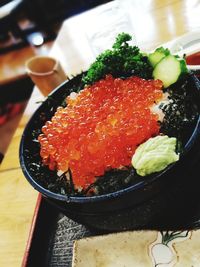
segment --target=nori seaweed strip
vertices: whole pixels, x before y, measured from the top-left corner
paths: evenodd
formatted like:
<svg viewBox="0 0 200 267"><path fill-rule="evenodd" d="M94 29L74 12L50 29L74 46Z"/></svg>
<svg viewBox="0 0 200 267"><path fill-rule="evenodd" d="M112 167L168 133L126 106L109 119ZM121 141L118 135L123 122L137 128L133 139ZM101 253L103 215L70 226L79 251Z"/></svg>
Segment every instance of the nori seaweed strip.
<svg viewBox="0 0 200 267"><path fill-rule="evenodd" d="M136 173L134 168L130 167L122 170L118 169L112 169L106 172L103 176L97 177L96 176L97 180L86 188L82 193L84 195L100 195L102 194L114 192L123 189L140 181L141 181L141 179Z"/></svg>
<svg viewBox="0 0 200 267"><path fill-rule="evenodd" d="M76 191L74 185L73 179L70 167L68 170L69 176L69 186L70 184L71 193L75 193Z"/></svg>
<svg viewBox="0 0 200 267"><path fill-rule="evenodd" d="M55 185L56 184L60 186L60 193L66 195L75 195L76 191L74 187L74 184L72 179L72 175L70 169L69 170L63 173L59 176L58 175L55 181ZM67 179L66 174L69 174L69 179Z"/></svg>
<svg viewBox="0 0 200 267"><path fill-rule="evenodd" d="M184 144L187 140L193 130L193 126L196 121L199 111L198 112L197 98L192 89L187 75L185 78L167 88L166 90L169 94L169 98L170 104L166 105L160 105L160 109L161 108L165 115L164 119L161 125L160 131L165 134L171 137L177 137L178 140Z"/></svg>

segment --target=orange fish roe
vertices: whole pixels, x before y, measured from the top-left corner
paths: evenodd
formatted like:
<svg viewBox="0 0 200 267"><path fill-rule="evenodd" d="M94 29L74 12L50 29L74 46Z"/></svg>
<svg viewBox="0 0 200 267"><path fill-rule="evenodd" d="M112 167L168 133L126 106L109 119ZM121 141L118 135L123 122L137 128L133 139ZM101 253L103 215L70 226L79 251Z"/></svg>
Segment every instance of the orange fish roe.
<svg viewBox="0 0 200 267"><path fill-rule="evenodd" d="M150 111L150 106L161 99L163 94L162 89L163 83L158 80L145 80L138 77L131 77L124 80L118 78L114 79L110 74L103 80L101 80L83 90L79 94L73 93L67 97L67 107L59 107L51 120L46 122L42 129L43 134L40 135L38 139L41 145L41 155L44 164L48 165L50 169L55 169L63 171L70 169L72 173L73 181L76 188L85 188L95 181L95 177L103 175L105 171L111 168L119 168L123 166L130 166L132 157L137 146L152 136L158 135L159 131L158 116Z"/></svg>

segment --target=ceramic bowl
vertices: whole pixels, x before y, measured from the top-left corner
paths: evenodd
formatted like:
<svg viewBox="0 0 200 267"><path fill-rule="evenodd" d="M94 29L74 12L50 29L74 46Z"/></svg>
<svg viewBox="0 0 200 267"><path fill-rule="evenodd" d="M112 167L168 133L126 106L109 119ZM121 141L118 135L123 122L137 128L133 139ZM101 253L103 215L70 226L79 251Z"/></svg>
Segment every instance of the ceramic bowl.
<svg viewBox="0 0 200 267"><path fill-rule="evenodd" d="M188 205L184 204L185 194L184 190L188 190L188 176L191 176L189 184L195 184L196 180L191 173L200 158L199 144L200 140L200 117L198 117L191 134L185 145L183 154L178 162L171 165L163 171L154 175L148 179L144 179L124 189L108 194L98 196L86 197L70 196L50 191L44 181L46 180L49 184L54 183L53 175L55 175L45 167L41 167L40 148L39 144L36 139L44 123L52 117L56 109L62 102L64 98L80 84L81 78L81 74L63 84L54 91L42 104L36 111L27 125L22 136L20 147L20 161L23 173L31 185L39 192L43 195L43 197L65 214L71 218L79 222L103 231L118 231L137 228L155 226L160 219L163 221L159 225L164 227L165 224L170 225L169 219L173 217L166 215L178 210L176 216L178 220L181 218L180 211ZM200 84L197 78L189 75L188 79L192 90L199 95L200 89ZM173 224L176 219L174 217L171 223ZM186 188L183 184L187 184ZM184 223L183 219L180 223ZM43 182L41 183L41 177Z"/></svg>

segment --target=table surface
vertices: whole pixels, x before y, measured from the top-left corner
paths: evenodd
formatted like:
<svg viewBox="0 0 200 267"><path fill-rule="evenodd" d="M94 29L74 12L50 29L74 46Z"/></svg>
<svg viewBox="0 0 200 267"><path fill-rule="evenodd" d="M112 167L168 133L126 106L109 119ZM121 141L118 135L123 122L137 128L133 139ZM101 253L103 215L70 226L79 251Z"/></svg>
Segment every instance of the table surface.
<svg viewBox="0 0 200 267"><path fill-rule="evenodd" d="M22 266L22 262L25 251L28 250L27 244L32 222L38 196L38 194L28 183L21 172L18 153L21 136L25 126L31 115L38 105L35 103L43 98L39 91L35 88L22 118L13 137L0 169L0 233L0 266ZM169 41L187 32L198 30L200 26L199 18L200 6L200 1L196 0L136 0L128 1L123 1L130 16L137 44L143 50L150 50L159 45ZM90 63L94 58L94 54L86 36L86 31L91 24L95 25L95 9L67 20L63 24L53 47L51 51L51 55L59 59L65 70L68 75L74 75L86 69Z"/></svg>

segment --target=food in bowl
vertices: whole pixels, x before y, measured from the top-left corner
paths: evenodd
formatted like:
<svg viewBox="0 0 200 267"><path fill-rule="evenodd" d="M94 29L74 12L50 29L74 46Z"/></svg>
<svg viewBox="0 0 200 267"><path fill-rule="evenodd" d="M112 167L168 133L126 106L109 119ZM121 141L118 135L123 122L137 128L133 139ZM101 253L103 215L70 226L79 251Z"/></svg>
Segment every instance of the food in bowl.
<svg viewBox="0 0 200 267"><path fill-rule="evenodd" d="M43 134L38 137L41 145L41 155L44 164L48 165L50 169L66 172L70 169L74 184L76 188L85 189L93 183L94 183L97 177L101 176L110 169L115 169L124 168L130 165L132 156L137 146L144 141L159 133L158 115L150 111L150 107L163 96L161 81L147 81L137 77L131 77L124 80L118 78L114 79L111 75L82 90L78 94L72 93L67 99L67 106L58 108L55 114L50 121L48 121L42 129Z"/></svg>
<svg viewBox="0 0 200 267"><path fill-rule="evenodd" d="M138 146L132 158L132 164L133 166L136 170L139 175L144 176L149 175L149 174L161 171L167 167L168 165L173 163L179 160L179 154L176 153L176 146L177 142L176 138L172 137L168 137L167 135L158 135L158 136L151 138L150 138L145 142Z"/></svg>
<svg viewBox="0 0 200 267"><path fill-rule="evenodd" d="M175 221L180 229L185 225L186 219L185 212L191 213L195 209L189 209L190 205L195 208L196 198L192 191L193 186L198 191L199 186L193 170L200 158L199 147L200 141L199 92L200 88L198 79L185 69L185 62L180 58L173 55L161 47L159 53L164 54L161 59L154 54L155 64L153 68L149 58L150 54L142 54L138 48L129 46L130 35L122 34L118 39L118 45L111 50L107 50L96 59L87 72L80 74L63 84L53 92L47 98L35 112L26 127L22 137L20 148L20 160L23 171L27 179L35 189L42 193L47 200L72 219L94 228L109 231L115 231L145 227L174 227ZM115 84L121 84L124 97L120 98L113 117L108 113L97 111L102 115L107 115L100 127L101 131L95 131L96 126L92 128L95 134L99 134L106 128L106 132L118 134L129 133L133 134L132 129L126 126L126 119L131 119L130 113L137 107L130 105L131 101L141 100L140 110L147 114L154 126L147 129L145 124L145 138L129 150L125 150L125 155L128 155L128 163L116 167L103 164L103 174L99 176L94 175L90 176L91 181L86 179L74 178L70 168L67 170L57 166L56 157L50 160L49 156L42 162L41 147L38 137L42 134L49 139L48 133L41 132L46 123L51 125L58 111L59 116L56 127L50 129L59 133L61 120L65 124L65 112L70 107L69 102L74 106L72 110L78 108L75 103L85 94L84 101L92 101L86 94L93 88L91 95L94 95L97 85L104 84L110 81L113 86L109 90L114 94L117 90L111 90ZM124 146L123 138L121 143L110 142L111 151L102 151L115 159L116 153L114 145L120 144L119 149ZM134 99L128 97L124 87L130 81L140 93L135 95L131 88L130 93ZM99 86L100 96L107 97L113 106L111 97L103 92L103 87ZM122 126L125 131L119 132L120 128L113 129L117 123L121 123L121 118L125 120ZM85 104L80 114L76 112L76 117L90 111L90 105L84 112ZM145 89L155 100L152 105L151 98L146 100ZM57 140L62 152L64 147L62 138ZM139 120L134 126L146 120L138 115ZM90 152L95 152L96 144L90 146ZM152 149L158 140L158 151ZM86 159L81 166L86 165L92 164ZM134 160L138 152L143 157ZM98 148L102 148L102 143L97 140ZM110 107L106 106L105 111L110 113ZM69 155L78 158L80 153ZM48 148L50 140L44 140ZM102 101L97 101L100 108ZM122 113L117 113L119 106ZM194 197L185 198L187 194ZM91 116L96 115L94 109ZM138 137L144 134L140 131ZM150 142L151 150L147 148ZM155 159L159 152L158 161ZM78 124L85 123L86 119ZM88 119L92 124L95 121ZM76 130L73 124L71 129ZM140 83L145 86L138 87ZM95 116L98 121L100 116ZM89 129L85 128L84 133ZM144 149L145 153L140 153ZM54 148L50 147L52 152Z"/></svg>
<svg viewBox="0 0 200 267"><path fill-rule="evenodd" d="M79 196L90 196L106 194L122 189L134 184L143 179L149 179L153 174L161 171L171 164L179 160L184 146L189 139L198 116L198 108L195 102L195 97L188 84L188 72L184 60L171 54L168 49L160 48L148 55L141 53L137 47L129 46L128 42L131 37L123 33L118 36L112 50L108 50L101 54L82 77L80 84L75 86L69 96L63 98L63 102L59 104L57 109L51 118L47 120L38 132L34 135L34 139L39 141L41 161L40 168L49 169L52 175L50 178L39 178L38 183L55 193L59 192L64 195ZM137 157L137 162L143 162L143 166L139 165L142 172L137 168L134 157L135 151L151 139L158 137L163 140L162 136L173 141L173 150L166 160L166 154L163 158L156 151L155 164L149 157L150 165L145 155L145 161ZM148 171L143 171L148 165Z"/></svg>

